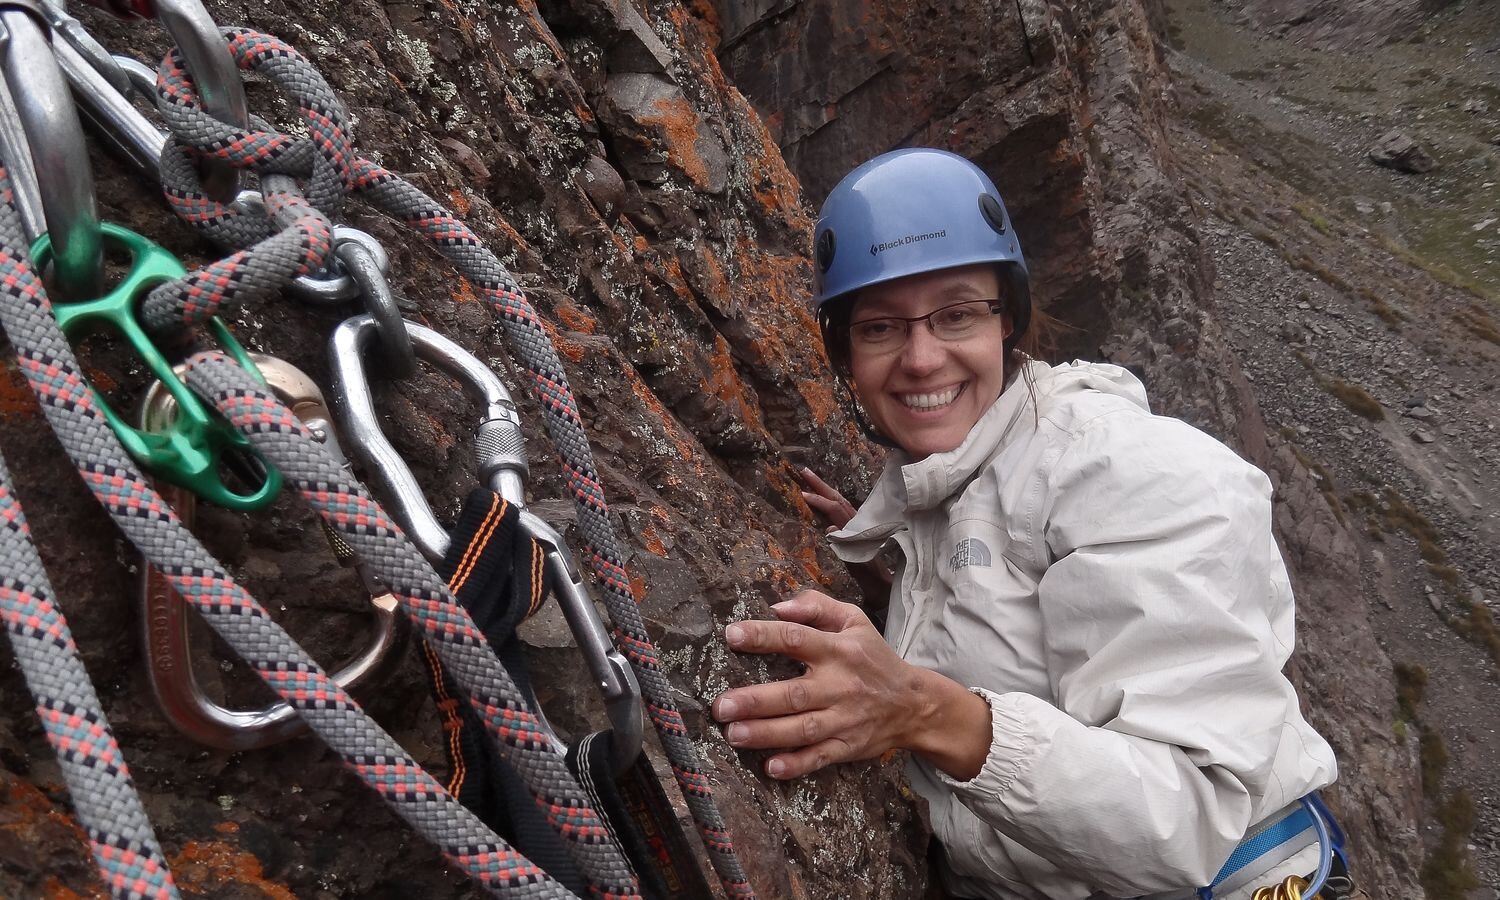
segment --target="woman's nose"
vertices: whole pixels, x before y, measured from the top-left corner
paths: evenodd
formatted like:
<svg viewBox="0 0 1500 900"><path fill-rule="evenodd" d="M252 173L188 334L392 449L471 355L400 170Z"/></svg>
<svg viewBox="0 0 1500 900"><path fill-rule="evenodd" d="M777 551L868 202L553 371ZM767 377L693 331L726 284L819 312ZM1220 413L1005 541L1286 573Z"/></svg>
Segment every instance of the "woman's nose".
<svg viewBox="0 0 1500 900"><path fill-rule="evenodd" d="M933 370L942 364L947 352L946 346L932 331L927 321L912 323L910 332L901 353L900 362L904 371L914 374L924 374Z"/></svg>

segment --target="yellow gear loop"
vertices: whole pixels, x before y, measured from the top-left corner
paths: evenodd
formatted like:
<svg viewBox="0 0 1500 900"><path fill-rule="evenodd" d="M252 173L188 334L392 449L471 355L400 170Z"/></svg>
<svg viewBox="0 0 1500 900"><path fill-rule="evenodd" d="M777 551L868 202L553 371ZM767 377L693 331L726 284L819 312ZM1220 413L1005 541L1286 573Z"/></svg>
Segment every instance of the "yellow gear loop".
<svg viewBox="0 0 1500 900"><path fill-rule="evenodd" d="M1277 885L1258 888L1253 894L1251 900L1303 900L1303 891L1309 887L1309 881L1301 876L1291 875ZM1314 897L1307 900L1315 900Z"/></svg>

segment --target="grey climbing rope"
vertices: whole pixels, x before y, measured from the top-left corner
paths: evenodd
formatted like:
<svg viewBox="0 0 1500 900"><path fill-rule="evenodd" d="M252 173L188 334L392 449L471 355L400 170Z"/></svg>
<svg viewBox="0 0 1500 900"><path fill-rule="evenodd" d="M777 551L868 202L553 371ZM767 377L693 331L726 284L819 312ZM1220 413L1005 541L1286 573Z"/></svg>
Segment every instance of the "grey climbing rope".
<svg viewBox="0 0 1500 900"><path fill-rule="evenodd" d="M262 128L242 129L202 114L188 77L169 55L158 83L158 105L174 131L175 143L164 156L164 190L170 202L187 220L223 237L240 233L240 214L207 198L191 166L165 164L170 154L209 156L260 172L305 177L313 206L336 202L338 184L423 233L489 301L498 313L510 349L530 379L575 502L586 555L602 585L617 640L636 672L651 717L725 891L736 900L754 897L712 793L706 766L689 736L631 590L622 547L611 525L599 475L565 371L539 318L506 268L464 223L417 188L374 163L353 155L341 105L313 66L283 42L245 29L224 29L230 49L242 68L254 69L277 80L296 101L311 136L302 140ZM153 294L144 312L148 327L169 329L207 314L205 304L190 291L162 288ZM244 301L243 295L216 297L213 305ZM287 228L289 214L278 216L278 223Z"/></svg>
<svg viewBox="0 0 1500 900"><path fill-rule="evenodd" d="M123 758L86 671L30 535L24 512L12 489L9 470L0 457L0 601L0 615L62 773L97 864L111 895L119 900L176 900L178 893ZM16 274L13 260L0 248L0 280L10 280ZM11 203L8 178L0 170L0 192L5 192L7 209Z"/></svg>
<svg viewBox="0 0 1500 900"><path fill-rule="evenodd" d="M131 542L161 571L227 643L367 782L403 817L436 844L456 864L498 897L558 900L572 895L515 851L444 790L317 665L222 568L182 524L124 452L103 417L72 352L54 320L46 294L28 260L6 168L0 164L0 323L10 340L20 368L55 433L92 492ZM513 702L524 730L529 714L511 684L514 700L495 699L501 706ZM637 897L629 882L619 893L600 896ZM369 513L386 522L377 507Z"/></svg>

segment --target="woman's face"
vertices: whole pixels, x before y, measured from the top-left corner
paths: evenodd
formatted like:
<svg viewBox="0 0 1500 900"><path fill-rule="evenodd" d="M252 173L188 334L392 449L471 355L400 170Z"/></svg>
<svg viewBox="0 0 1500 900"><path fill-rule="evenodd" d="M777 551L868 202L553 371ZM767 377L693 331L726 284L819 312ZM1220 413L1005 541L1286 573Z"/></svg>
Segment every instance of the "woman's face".
<svg viewBox="0 0 1500 900"><path fill-rule="evenodd" d="M905 343L873 349L851 334L850 359L853 386L874 426L916 459L957 448L983 413L998 399L1004 384L1004 340L1010 329L1008 316L983 316L964 338L946 341L938 338L925 322L912 323ZM916 318L964 301L1000 299L1000 284L993 265L975 265L909 276L861 290L851 312L851 329L878 317Z"/></svg>

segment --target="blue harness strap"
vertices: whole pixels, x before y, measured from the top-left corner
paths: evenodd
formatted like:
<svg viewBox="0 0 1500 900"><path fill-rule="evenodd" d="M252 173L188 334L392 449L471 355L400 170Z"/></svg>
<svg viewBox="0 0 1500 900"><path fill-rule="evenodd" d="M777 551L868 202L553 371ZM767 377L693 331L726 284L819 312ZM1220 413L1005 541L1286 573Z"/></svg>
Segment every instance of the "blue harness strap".
<svg viewBox="0 0 1500 900"><path fill-rule="evenodd" d="M1199 900L1212 900L1213 889L1254 861L1300 835L1310 828L1316 830L1320 852L1319 865L1306 896L1315 896L1327 879L1333 856L1343 857L1344 836L1327 807L1315 793L1300 799L1298 809L1243 840L1235 849L1210 885L1199 889L1198 894Z"/></svg>

